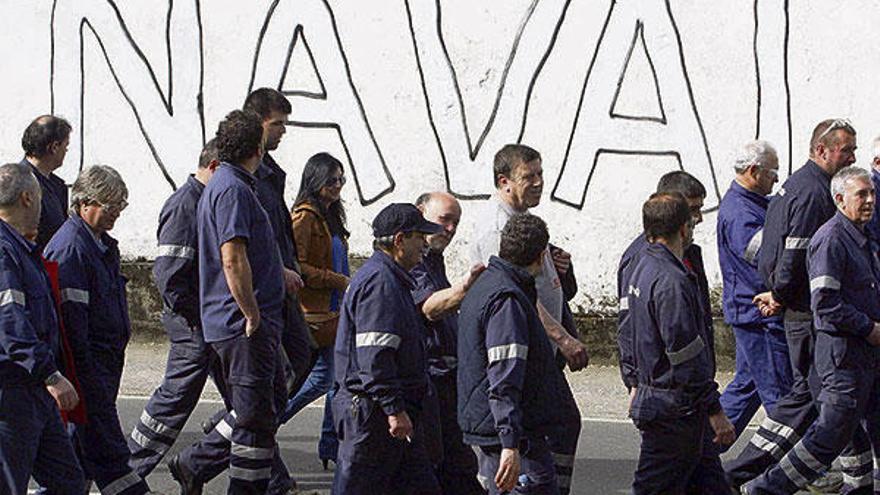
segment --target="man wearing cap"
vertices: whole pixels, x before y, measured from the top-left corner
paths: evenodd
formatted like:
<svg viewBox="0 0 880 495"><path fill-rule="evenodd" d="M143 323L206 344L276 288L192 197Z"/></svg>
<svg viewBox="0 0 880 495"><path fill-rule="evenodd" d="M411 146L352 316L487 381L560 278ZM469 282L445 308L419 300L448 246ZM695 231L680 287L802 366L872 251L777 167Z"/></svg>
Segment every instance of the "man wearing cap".
<svg viewBox="0 0 880 495"><path fill-rule="evenodd" d="M333 492L349 495L389 493L394 489L407 493L439 495L440 491L420 436L414 433L419 420L421 406L428 387L422 320L411 295L414 283L408 272L419 263L427 244L424 236L442 231L441 225L426 221L415 205L397 203L385 207L373 220L374 252L352 279L343 301L335 347L335 374L338 391L333 401L333 416L336 420L340 447Z"/></svg>

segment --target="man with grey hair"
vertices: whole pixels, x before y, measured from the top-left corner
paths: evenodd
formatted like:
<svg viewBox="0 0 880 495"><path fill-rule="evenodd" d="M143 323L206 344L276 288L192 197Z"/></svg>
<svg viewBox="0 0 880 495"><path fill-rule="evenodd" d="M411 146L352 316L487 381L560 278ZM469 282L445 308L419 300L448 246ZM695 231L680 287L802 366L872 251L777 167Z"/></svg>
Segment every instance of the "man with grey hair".
<svg viewBox="0 0 880 495"><path fill-rule="evenodd" d="M80 400L73 386L59 371L55 360L61 351L58 321L48 276L35 243L41 211L41 189L29 166L21 163L0 165L0 323L0 399L4 405L0 420L0 493L27 493L29 477L55 493L82 494L85 486L85 479L61 420L59 410L72 410Z"/></svg>
<svg viewBox="0 0 880 495"><path fill-rule="evenodd" d="M723 283L722 305L726 323L732 326L736 344L736 370L734 378L721 395L720 400L723 410L734 426L738 437L762 404L766 410L771 410L775 403L790 390L792 378L788 351L781 316L764 316L753 301L756 295L768 291L757 270L757 256L760 249L766 211L773 185L778 181L778 157L775 149L765 141L758 140L748 142L739 151L734 164L736 176L720 204L717 222L717 240Z"/></svg>
<svg viewBox="0 0 880 495"><path fill-rule="evenodd" d="M875 191L869 173L861 168L847 167L840 170L831 181L831 190L837 210L834 216L818 229L809 244L808 255L810 298L815 327L815 367L822 384L817 398L818 418L779 463L742 488L745 493L794 493L822 474L847 445L856 452L868 452L865 465L851 482L859 481L849 493L872 493L876 491L871 475L871 446L875 452L880 451L880 418L874 412L880 392L880 377L878 373L880 337L880 265L874 245L863 229L874 213ZM860 426L863 420L867 424L868 438Z"/></svg>
<svg viewBox="0 0 880 495"><path fill-rule="evenodd" d="M880 136L876 136L872 143L872 164L871 177L875 190L880 190ZM880 242L880 211L876 211L878 207L875 202L875 213L865 227L866 231L874 241Z"/></svg>
<svg viewBox="0 0 880 495"><path fill-rule="evenodd" d="M147 483L128 466L129 452L116 409L116 400L123 368L125 350L130 336L130 325L125 288L126 281L120 270L120 255L116 240L108 235L122 211L127 207L128 190L119 173L109 166L97 165L84 168L72 186L70 216L45 247L45 257L59 264L59 280L62 318L70 343L77 372L87 407L86 424L77 425L75 436L82 456L81 462L89 479L94 479L103 495L139 495L149 491Z"/></svg>
<svg viewBox="0 0 880 495"><path fill-rule="evenodd" d="M818 415L814 400L818 381L813 364L814 336L814 317L810 305L810 288L806 259L810 240L822 224L832 217L836 210L830 191L831 177L841 169L855 162L856 131L847 119L826 119L815 126L810 141L810 157L806 164L791 175L769 202L758 260L758 269L770 292L755 297L756 304L765 316L781 313L791 360L793 381L791 391L777 402L749 443L737 458L725 464L726 473L732 485L739 486L754 478L774 464L804 435ZM852 489L862 483L870 483L871 451L847 452L841 463L846 476L843 481ZM861 474L868 465L867 476Z"/></svg>

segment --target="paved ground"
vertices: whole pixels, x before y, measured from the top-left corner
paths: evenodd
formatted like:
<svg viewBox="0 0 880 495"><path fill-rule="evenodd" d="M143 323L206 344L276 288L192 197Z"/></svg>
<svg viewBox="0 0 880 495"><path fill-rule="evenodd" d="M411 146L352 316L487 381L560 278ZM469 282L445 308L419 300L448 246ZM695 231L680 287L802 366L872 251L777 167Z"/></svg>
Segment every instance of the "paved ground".
<svg viewBox="0 0 880 495"><path fill-rule="evenodd" d="M583 372L569 375L583 416L583 431L580 439L573 484L575 494L606 495L629 493L629 488L638 453L638 434L625 415L627 396L621 384L616 367L592 367ZM279 431L278 438L285 461L301 487L319 494L328 494L333 472L324 472L315 452L322 410L320 403L309 407ZM118 404L124 431L130 432L152 390L161 380L167 346L142 344L130 345L122 387L122 396ZM203 400L191 418L172 453L200 437L199 423L218 407L216 390L210 385L203 395ZM162 463L147 480L155 491L168 494L177 493L178 488L171 478L166 467ZM226 483L225 475L207 485L206 494L225 493ZM722 382L730 381L730 373L719 377ZM743 442L742 438L732 451L737 453Z"/></svg>

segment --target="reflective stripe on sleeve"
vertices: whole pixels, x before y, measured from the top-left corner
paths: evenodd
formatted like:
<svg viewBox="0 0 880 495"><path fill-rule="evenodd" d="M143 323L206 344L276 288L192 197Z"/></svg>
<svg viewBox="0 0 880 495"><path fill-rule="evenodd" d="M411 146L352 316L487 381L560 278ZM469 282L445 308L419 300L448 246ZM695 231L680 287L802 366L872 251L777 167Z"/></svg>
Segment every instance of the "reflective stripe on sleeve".
<svg viewBox="0 0 880 495"><path fill-rule="evenodd" d="M674 366L682 364L698 356L703 350L705 346L702 338L698 335L695 339L685 346L677 351L667 351L667 356L671 364Z"/></svg>
<svg viewBox="0 0 880 495"><path fill-rule="evenodd" d="M363 333L356 334L356 347L387 347L397 349L401 342L401 337L392 333L380 332L365 332Z"/></svg>
<svg viewBox="0 0 880 495"><path fill-rule="evenodd" d="M502 345L489 348L487 352L489 363L509 359L519 359L526 360L528 355L529 346L513 343L515 344Z"/></svg>
<svg viewBox="0 0 880 495"><path fill-rule="evenodd" d="M763 229L759 229L752 237L747 246L743 254L743 258L749 263L753 263L761 246L763 238Z"/></svg>
<svg viewBox="0 0 880 495"><path fill-rule="evenodd" d="M61 289L61 303L70 302L74 302L84 304L89 304L90 298L89 292L85 290L78 289L72 288Z"/></svg>
<svg viewBox="0 0 880 495"><path fill-rule="evenodd" d="M194 248L187 246L179 245L166 244L158 246L158 256L188 259L194 259L196 252Z"/></svg>
<svg viewBox="0 0 880 495"><path fill-rule="evenodd" d="M17 304L21 306L25 306L25 294L21 291L13 289L7 289L0 292L0 307L8 305L13 303Z"/></svg>
<svg viewBox="0 0 880 495"><path fill-rule="evenodd" d="M840 281L835 278L831 276L823 275L814 278L810 280L810 288L811 292L823 288L833 290L839 290L841 286Z"/></svg>
<svg viewBox="0 0 880 495"><path fill-rule="evenodd" d="M804 250L809 247L810 239L809 237L785 237L785 249L790 250Z"/></svg>

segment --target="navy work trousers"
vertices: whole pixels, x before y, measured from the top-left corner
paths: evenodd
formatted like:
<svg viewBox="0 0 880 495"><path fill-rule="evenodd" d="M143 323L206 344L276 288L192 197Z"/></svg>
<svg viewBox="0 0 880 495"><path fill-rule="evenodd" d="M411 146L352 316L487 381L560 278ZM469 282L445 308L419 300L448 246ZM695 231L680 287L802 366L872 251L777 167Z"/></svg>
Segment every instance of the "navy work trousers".
<svg viewBox="0 0 880 495"><path fill-rule="evenodd" d="M81 495L86 491L85 478L68 435L65 430L55 402L45 388L36 386L24 387L0 387L0 493L23 494L28 493L28 483L31 476L42 486L54 493L65 495Z"/></svg>
<svg viewBox="0 0 880 495"><path fill-rule="evenodd" d="M440 489L423 442L423 436L419 431L420 425L419 418L409 411L416 432L408 441L395 438L390 435L387 417L376 402L366 397L361 396L353 397L343 390L338 390L333 400L333 415L340 444L333 486L333 494L358 495L393 494L406 495L441 495Z"/></svg>
<svg viewBox="0 0 880 495"><path fill-rule="evenodd" d="M216 353L204 340L201 329L192 327L179 315L165 313L161 318L170 342L170 347L163 381L150 398L128 440L131 453L130 466L142 477L149 475L172 446L198 402L207 379L210 374L221 394L225 393Z"/></svg>

